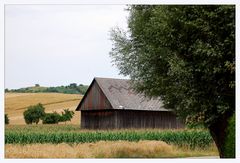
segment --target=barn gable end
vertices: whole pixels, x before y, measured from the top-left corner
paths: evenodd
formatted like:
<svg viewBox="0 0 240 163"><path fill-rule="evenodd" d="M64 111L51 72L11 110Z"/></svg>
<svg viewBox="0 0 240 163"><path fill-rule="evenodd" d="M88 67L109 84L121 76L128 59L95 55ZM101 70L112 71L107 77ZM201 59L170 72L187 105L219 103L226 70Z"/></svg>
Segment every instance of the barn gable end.
<svg viewBox="0 0 240 163"><path fill-rule="evenodd" d="M95 79L94 79L90 86L89 87L85 95L81 101L77 108L77 110L97 110L112 109L112 107L109 101L106 97L105 95L99 86Z"/></svg>

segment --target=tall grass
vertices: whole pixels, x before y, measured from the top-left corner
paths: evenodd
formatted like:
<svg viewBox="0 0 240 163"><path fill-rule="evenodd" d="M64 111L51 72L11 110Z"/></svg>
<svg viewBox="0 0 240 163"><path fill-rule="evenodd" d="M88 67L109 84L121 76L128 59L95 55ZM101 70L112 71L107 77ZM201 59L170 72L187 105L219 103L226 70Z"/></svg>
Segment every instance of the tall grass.
<svg viewBox="0 0 240 163"><path fill-rule="evenodd" d="M167 158L199 156L214 156L218 155L216 147L212 145L206 149L198 149L192 150L188 148L179 148L173 145L166 144L165 142L159 141L145 141L134 142L124 141L101 141L94 143L90 143L76 144L70 145L65 143L57 144L29 144L25 145L17 144L9 144L5 145L5 157L8 158Z"/></svg>

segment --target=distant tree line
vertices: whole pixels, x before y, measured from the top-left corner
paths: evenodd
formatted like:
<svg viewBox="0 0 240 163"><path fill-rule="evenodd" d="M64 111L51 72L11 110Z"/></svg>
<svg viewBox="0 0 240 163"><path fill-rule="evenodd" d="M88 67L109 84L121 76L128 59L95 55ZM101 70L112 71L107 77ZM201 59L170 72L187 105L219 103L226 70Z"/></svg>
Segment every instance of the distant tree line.
<svg viewBox="0 0 240 163"><path fill-rule="evenodd" d="M80 94L84 95L88 88L88 85L85 85L81 84L77 85L76 83L71 83L70 85L66 86L49 87L40 87L40 85L39 84L35 84L35 87L31 87L16 89L5 89L5 92L9 92L24 93L31 93L48 92L62 93L69 94Z"/></svg>

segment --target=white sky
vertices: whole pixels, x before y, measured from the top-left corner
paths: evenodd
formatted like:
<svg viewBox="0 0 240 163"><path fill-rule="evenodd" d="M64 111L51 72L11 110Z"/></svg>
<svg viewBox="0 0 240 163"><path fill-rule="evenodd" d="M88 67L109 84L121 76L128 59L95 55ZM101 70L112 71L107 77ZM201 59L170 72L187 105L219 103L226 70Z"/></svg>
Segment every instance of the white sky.
<svg viewBox="0 0 240 163"><path fill-rule="evenodd" d="M117 68L112 65L109 53L112 47L112 42L109 40L110 36L110 28L117 26L127 29L127 17L128 13L125 5L5 5L5 88L11 88L9 89L31 86L38 83L42 86L52 86L67 85L71 83L84 84L89 84L94 76L103 77L124 78L123 76L119 76Z"/></svg>

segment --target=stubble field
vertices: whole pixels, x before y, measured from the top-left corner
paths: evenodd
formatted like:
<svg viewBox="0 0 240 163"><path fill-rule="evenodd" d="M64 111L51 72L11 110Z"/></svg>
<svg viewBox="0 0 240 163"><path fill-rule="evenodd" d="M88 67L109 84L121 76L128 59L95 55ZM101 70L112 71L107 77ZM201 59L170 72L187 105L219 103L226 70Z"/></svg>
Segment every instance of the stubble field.
<svg viewBox="0 0 240 163"><path fill-rule="evenodd" d="M26 109L27 107L31 105L35 105L39 103L42 103L45 108L45 112L49 113L54 111L59 112L63 111L63 109L68 109L74 111L74 116L71 122L67 122L67 124L80 124L80 112L76 111L75 110L80 101L83 95L75 94L51 93L5 93L5 113L9 115L8 116L10 120L10 124L25 124L24 118L23 117L23 113Z"/></svg>

